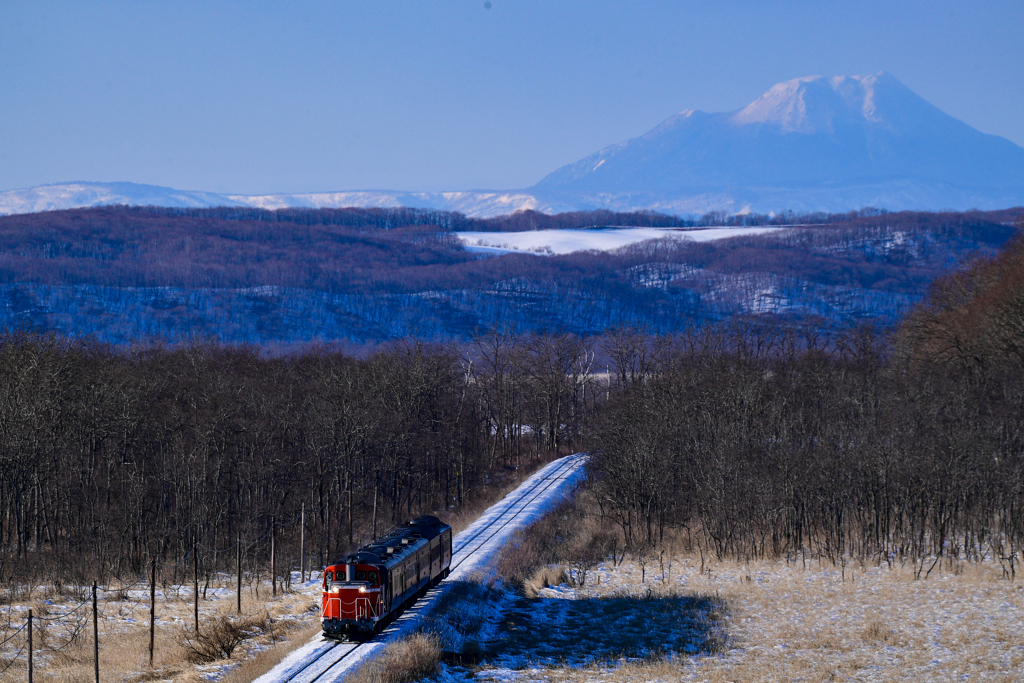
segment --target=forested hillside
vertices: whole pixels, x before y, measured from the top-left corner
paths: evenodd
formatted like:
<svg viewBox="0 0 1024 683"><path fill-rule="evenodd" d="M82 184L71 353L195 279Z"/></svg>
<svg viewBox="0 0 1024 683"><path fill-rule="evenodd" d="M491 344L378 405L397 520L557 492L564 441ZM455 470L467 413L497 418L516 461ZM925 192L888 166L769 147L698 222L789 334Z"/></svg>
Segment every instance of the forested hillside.
<svg viewBox="0 0 1024 683"><path fill-rule="evenodd" d="M414 335L423 339L465 339L490 328L592 334L627 326L664 334L744 315L761 315L822 328L842 328L868 321L888 326L920 300L933 280L974 255L993 255L1014 232L1019 212L948 214L861 212L836 216L706 216L698 222L653 214L578 213L549 216L528 212L490 220L469 219L458 214L417 210L263 210L230 208L197 210L109 207L0 217L0 328L85 336L124 345L137 341L199 338L273 346L321 341L372 343ZM688 227L725 223L792 225L770 236L742 237L703 243L669 239L639 244L612 252L583 252L549 258L522 253L485 257L463 250L453 230L507 230L614 225Z"/></svg>

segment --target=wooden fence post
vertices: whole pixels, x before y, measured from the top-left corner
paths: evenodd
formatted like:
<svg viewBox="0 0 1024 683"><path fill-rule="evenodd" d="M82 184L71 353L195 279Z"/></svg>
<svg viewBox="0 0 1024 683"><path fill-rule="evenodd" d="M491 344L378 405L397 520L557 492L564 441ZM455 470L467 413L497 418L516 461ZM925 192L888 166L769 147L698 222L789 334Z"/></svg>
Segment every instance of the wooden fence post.
<svg viewBox="0 0 1024 683"><path fill-rule="evenodd" d="M300 548L300 583L305 583L305 504L303 501L301 513Z"/></svg>
<svg viewBox="0 0 1024 683"><path fill-rule="evenodd" d="M193 566L194 609L194 624L195 634L199 636L199 604L198 581L198 541L194 542L193 555Z"/></svg>
<svg viewBox="0 0 1024 683"><path fill-rule="evenodd" d="M237 537L236 547L237 545L236 556L237 582L237 613L241 615L241 601L242 579L242 571L241 567L242 555L240 535Z"/></svg>
<svg viewBox="0 0 1024 683"><path fill-rule="evenodd" d="M98 620L97 597L97 585L94 581L92 588L92 600L94 643L94 671L95 683L99 683L99 658L98 635Z"/></svg>
<svg viewBox="0 0 1024 683"><path fill-rule="evenodd" d="M28 651L28 683L33 683L33 613L31 607L28 611L27 631Z"/></svg>
<svg viewBox="0 0 1024 683"><path fill-rule="evenodd" d="M152 668L154 663L155 624L155 599L156 577L156 559L154 558L151 565L151 588L150 593L151 601L150 618L149 659L149 667Z"/></svg>

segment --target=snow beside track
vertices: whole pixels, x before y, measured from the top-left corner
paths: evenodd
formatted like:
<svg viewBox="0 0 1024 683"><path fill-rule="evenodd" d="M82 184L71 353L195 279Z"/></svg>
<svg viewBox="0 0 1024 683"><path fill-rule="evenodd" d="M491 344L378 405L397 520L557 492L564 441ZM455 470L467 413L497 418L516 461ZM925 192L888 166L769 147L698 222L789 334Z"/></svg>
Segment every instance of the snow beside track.
<svg viewBox="0 0 1024 683"><path fill-rule="evenodd" d="M349 644L339 645L329 652L334 644L318 634L308 643L289 654L278 666L258 679L255 683L279 683L323 655L327 661L334 662L346 651L355 650L327 675L316 677L326 668L319 664L311 666L293 679L295 683L308 683L316 678L317 683L340 681L362 663L380 653L386 645L414 631L421 623L433 604L453 582L487 569L500 550L515 532L539 519L579 483L583 475L584 455L578 454L554 461L532 475L515 490L485 512L478 520L454 537L452 571L448 579L430 591L373 641L356 647Z"/></svg>

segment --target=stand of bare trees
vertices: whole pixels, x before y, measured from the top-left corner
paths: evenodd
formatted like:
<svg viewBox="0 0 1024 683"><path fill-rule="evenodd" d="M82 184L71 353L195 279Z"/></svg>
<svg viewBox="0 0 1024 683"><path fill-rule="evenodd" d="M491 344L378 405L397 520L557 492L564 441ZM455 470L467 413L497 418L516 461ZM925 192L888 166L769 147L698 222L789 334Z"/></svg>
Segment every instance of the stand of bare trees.
<svg viewBox="0 0 1024 683"><path fill-rule="evenodd" d="M830 341L735 324L731 329L681 336L660 364L615 396L602 415L590 472L605 515L617 525L628 547L639 553L659 544L668 529L684 535L695 548L718 557L824 559L840 565L852 558L875 562L914 562L920 576L943 557L952 562L995 557L1012 577L1024 543L1024 364L1002 364L994 371L952 363L924 362L869 331L859 330ZM615 361L620 382L635 374L638 352ZM632 340L633 348L654 348L652 339L641 345Z"/></svg>
<svg viewBox="0 0 1024 683"><path fill-rule="evenodd" d="M325 352L269 359L253 349L205 345L125 351L52 337L19 334L0 337L0 582L54 576L83 585L105 577L139 575L153 558L168 567L197 547L205 573L234 569L238 560L252 573L268 570L272 546L297 569L300 538L305 530L307 566L333 561L351 546L415 514L455 512L497 493L516 476L515 469L579 446L594 402L585 400L591 354L581 338L566 336L500 340L489 352L484 339L469 351L407 343L361 359ZM236 559L235 539L242 539L242 560ZM299 523L305 505L305 528Z"/></svg>

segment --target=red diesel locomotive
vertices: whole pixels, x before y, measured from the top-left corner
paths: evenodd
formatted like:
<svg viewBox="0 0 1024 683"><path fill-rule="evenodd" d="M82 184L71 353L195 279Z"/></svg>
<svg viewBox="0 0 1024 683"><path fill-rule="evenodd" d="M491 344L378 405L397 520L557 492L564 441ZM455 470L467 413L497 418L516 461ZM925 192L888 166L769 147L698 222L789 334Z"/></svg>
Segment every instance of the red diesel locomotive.
<svg viewBox="0 0 1024 683"><path fill-rule="evenodd" d="M326 567L322 584L322 626L325 636L337 639L365 640L378 633L427 590L449 575L452 556L452 528L435 517L423 516L397 528L345 558L343 563Z"/></svg>

